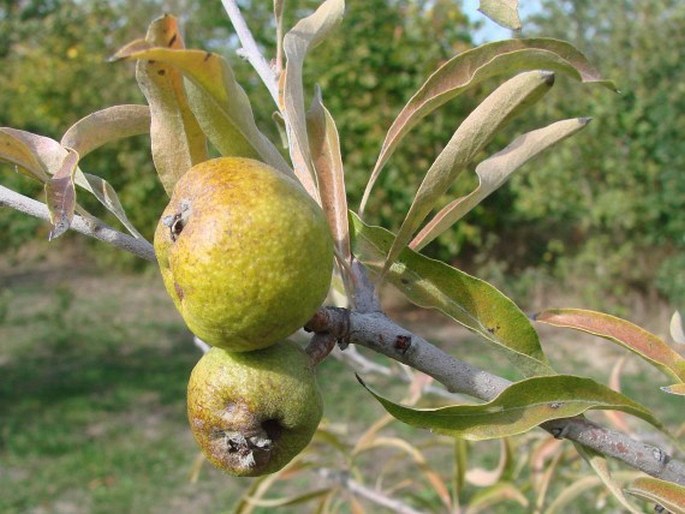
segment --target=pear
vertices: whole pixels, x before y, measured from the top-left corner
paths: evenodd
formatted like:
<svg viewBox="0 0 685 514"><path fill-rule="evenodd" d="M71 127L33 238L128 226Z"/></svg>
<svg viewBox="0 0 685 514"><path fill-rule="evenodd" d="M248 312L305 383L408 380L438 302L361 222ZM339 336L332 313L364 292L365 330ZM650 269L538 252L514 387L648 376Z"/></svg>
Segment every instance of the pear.
<svg viewBox="0 0 685 514"><path fill-rule="evenodd" d="M215 466L234 476L259 476L275 472L283 467L309 443L322 417L322 400L317 384L313 367L307 354L292 341L283 341L264 349L251 352L228 352L220 348L212 348L201 358L192 371L188 385L187 409L191 431L207 459Z"/></svg>
<svg viewBox="0 0 685 514"><path fill-rule="evenodd" d="M155 250L165 286L190 330L208 344L232 351L249 351L266 347L290 335L305 324L324 300L330 285L333 263L333 243L323 211L295 180L261 162L243 158L228 157L210 160L194 166L180 178L158 224L154 239Z"/></svg>

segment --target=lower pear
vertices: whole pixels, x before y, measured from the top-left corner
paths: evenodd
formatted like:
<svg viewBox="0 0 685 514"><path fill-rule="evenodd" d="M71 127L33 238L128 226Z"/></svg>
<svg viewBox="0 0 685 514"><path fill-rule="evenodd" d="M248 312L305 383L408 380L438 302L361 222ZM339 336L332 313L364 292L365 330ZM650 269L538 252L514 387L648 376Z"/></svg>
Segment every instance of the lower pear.
<svg viewBox="0 0 685 514"><path fill-rule="evenodd" d="M215 466L234 476L260 476L278 471L295 457L310 441L321 419L323 404L309 356L296 344L290 341L282 341L267 348L250 352L229 352L217 347L212 348L201 358L192 371L188 386L187 408L191 431L207 459Z"/></svg>

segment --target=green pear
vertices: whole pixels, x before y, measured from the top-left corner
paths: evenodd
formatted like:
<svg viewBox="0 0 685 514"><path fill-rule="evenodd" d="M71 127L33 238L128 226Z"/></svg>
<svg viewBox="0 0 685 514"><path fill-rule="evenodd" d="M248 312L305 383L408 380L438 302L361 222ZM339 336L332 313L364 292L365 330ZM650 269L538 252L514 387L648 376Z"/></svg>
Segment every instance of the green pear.
<svg viewBox="0 0 685 514"><path fill-rule="evenodd" d="M290 335L307 322L324 300L330 285L333 263L333 243L323 211L295 180L263 163L250 159L229 157L210 160L194 166L179 179L155 232L154 245L165 286L190 330L208 344L232 351L250 351L268 346Z"/></svg>
<svg viewBox="0 0 685 514"><path fill-rule="evenodd" d="M235 476L258 476L275 472L283 467L309 443L320 421L322 414L322 400L317 384L313 367L307 354L292 341L283 341L264 349L251 352L228 352L220 348L212 348L201 358L192 371L188 386L187 408L191 431L206 457L213 465Z"/></svg>

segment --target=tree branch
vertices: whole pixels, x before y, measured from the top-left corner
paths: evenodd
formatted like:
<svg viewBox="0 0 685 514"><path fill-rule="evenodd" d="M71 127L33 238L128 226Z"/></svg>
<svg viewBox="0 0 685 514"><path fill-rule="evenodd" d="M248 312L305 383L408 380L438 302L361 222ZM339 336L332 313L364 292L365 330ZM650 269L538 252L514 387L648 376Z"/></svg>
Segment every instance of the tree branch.
<svg viewBox="0 0 685 514"><path fill-rule="evenodd" d="M380 312L363 313L339 308L321 308L306 326L313 332L326 332L333 335L345 344L351 343L363 346L410 366L431 376L443 384L451 392L465 394L486 401L492 400L506 388L511 382L466 363L444 352L427 341L403 328ZM607 456L612 457L652 476L685 486L685 464L673 458L660 448L632 439L624 434L595 424L582 417L550 420L540 425L555 437L572 440Z"/></svg>
<svg viewBox="0 0 685 514"><path fill-rule="evenodd" d="M244 58L250 63L262 80L277 105L279 105L278 98L278 91L277 78L273 69L266 60L262 54L252 34L245 21L235 0L221 0L224 8L235 30L242 45L239 55Z"/></svg>
<svg viewBox="0 0 685 514"><path fill-rule="evenodd" d="M100 221L95 223L75 213L70 228L82 234L99 240L124 250L148 261L155 262L156 259L153 246L147 241L143 239L138 239L116 230ZM8 207L49 222L50 218L47 206L43 203L20 194L0 185L0 207Z"/></svg>

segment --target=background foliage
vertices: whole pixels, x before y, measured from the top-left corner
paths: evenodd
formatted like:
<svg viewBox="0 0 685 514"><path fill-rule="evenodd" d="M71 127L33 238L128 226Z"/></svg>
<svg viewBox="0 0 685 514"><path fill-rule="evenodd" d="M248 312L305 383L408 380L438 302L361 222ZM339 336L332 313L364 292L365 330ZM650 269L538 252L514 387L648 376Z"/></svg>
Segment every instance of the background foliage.
<svg viewBox="0 0 685 514"><path fill-rule="evenodd" d="M685 302L685 180L682 148L685 64L678 57L685 38L685 6L675 0L630 1L598 3L586 0L546 1L526 26L526 36L541 34L567 39L582 50L621 88L622 94L562 83L525 121L509 129L507 137L563 117L588 115L596 119L584 133L527 166L520 174L425 251L441 257L527 296L542 277L562 279L569 285L581 280L591 306L618 300L628 292L650 293L657 289L675 303ZM262 129L278 137L271 117L270 100L249 67L233 54L236 42L219 2L208 1L32 1L0 3L0 91L0 125L13 126L57 138L72 122L94 110L117 103L142 102L130 65L104 63L123 43L144 34L148 22L162 11L182 13L187 43L226 54L254 103ZM388 124L429 72L441 62L470 46L474 26L451 1L372 0L348 5L344 28L314 52L305 72L310 87L316 79L341 132L351 206L355 208ZM425 170L477 99L468 96L447 105L416 130L405 147L389 162L369 207L367 219L394 230ZM110 181L117 190L134 224L149 237L166 199L151 166L147 138L141 137L98 151L82 164ZM35 238L45 239L47 226L29 217L3 210L0 220L7 251ZM249 22L268 54L273 54L270 2L243 2ZM39 189L2 164L2 182L22 192L40 195ZM318 3L312 0L289 1L285 26ZM120 261L129 257L106 250L94 252ZM494 140L489 153L505 145L509 140ZM461 181L453 196L473 185ZM484 84L483 95L492 88Z"/></svg>

